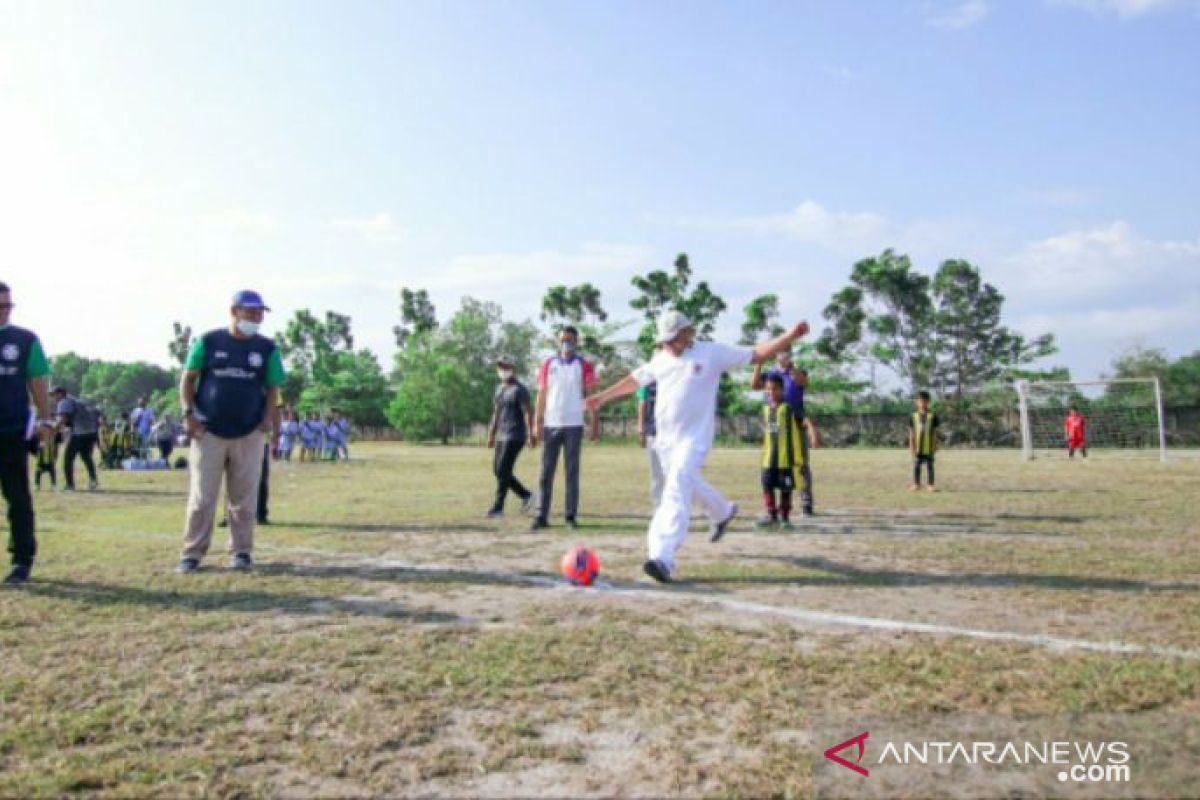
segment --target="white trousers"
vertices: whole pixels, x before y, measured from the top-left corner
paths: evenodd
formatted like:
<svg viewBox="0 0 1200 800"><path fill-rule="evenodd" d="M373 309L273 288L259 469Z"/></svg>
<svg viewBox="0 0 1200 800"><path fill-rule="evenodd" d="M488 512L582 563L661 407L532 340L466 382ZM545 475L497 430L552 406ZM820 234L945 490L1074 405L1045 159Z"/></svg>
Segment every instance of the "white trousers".
<svg viewBox="0 0 1200 800"><path fill-rule="evenodd" d="M675 554L686 538L689 529L691 504L694 497L711 521L718 522L727 518L734 506L703 478L701 471L708 454L708 448L685 442L665 445L656 442L655 447L665 475L662 498L651 520L648 535L648 553L650 559L659 561L671 571L675 569Z"/></svg>
<svg viewBox="0 0 1200 800"><path fill-rule="evenodd" d="M661 503L665 480L664 468L658 451L655 445L655 437L648 436L646 440L646 450L650 471L650 485L651 509L656 511Z"/></svg>

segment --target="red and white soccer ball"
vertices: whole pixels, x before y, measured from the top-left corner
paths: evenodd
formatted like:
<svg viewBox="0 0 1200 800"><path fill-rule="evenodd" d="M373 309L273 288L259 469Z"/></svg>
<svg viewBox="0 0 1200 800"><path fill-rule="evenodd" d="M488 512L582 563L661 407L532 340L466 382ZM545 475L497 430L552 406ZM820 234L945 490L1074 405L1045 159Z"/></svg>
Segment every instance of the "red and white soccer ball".
<svg viewBox="0 0 1200 800"><path fill-rule="evenodd" d="M565 554L561 563L561 571L564 578L574 585L583 586L590 586L598 576L600 568L599 561L593 550L581 545L574 547Z"/></svg>

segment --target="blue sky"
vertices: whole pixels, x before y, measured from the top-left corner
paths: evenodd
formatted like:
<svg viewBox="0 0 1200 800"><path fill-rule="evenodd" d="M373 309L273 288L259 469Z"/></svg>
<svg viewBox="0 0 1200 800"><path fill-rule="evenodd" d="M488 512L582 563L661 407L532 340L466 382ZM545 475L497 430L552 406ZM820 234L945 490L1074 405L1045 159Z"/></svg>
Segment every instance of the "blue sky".
<svg viewBox="0 0 1200 800"><path fill-rule="evenodd" d="M1192 0L1016 0L834 2L11 3L0 2L0 276L18 293L18 321L39 330L50 351L164 362L173 319L204 328L221 324L231 291L248 284L264 292L280 320L299 307L351 313L359 340L389 363L399 287L428 287L444 316L467 294L499 301L511 317L534 317L547 285L590 281L599 285L615 318L628 318L629 278L688 252L698 273L731 303L722 332L734 337L743 303L766 290L780 293L786 316L814 320L857 259L894 245L930 272L946 257L968 257L1009 297L1008 321L1030 334L1053 330L1076 377L1095 377L1123 348L1142 343L1181 353L1200 348L1195 332L1200 301L1200 4Z"/></svg>

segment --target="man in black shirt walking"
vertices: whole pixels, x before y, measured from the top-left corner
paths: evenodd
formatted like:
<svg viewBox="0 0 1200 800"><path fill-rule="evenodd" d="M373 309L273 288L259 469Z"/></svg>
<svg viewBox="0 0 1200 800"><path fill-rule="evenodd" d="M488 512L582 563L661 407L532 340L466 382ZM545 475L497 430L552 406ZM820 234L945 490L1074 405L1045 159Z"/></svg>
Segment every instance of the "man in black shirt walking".
<svg viewBox="0 0 1200 800"><path fill-rule="evenodd" d="M522 499L522 511L526 511L532 506L534 495L514 475L515 463L533 428L530 396L526 387L516 379L512 357L502 356L495 361L500 382L494 397L494 412L489 426L488 447L494 449L493 471L497 479L497 486L494 504L487 514L488 519L502 517L505 499L510 490Z"/></svg>

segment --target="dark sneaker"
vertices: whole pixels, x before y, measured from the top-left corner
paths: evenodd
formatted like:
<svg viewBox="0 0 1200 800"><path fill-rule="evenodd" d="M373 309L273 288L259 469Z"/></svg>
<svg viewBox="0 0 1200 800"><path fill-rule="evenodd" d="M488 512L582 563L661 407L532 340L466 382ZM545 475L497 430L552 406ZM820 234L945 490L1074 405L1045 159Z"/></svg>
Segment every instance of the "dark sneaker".
<svg viewBox="0 0 1200 800"><path fill-rule="evenodd" d="M227 517L223 517L217 524L219 528L227 528L229 524L229 521Z"/></svg>
<svg viewBox="0 0 1200 800"><path fill-rule="evenodd" d="M546 519L538 517L534 519L530 527L531 532L549 528L549 524Z"/></svg>
<svg viewBox="0 0 1200 800"><path fill-rule="evenodd" d="M753 523L756 528L761 529L767 529L773 527L777 524L777 518L769 515L764 515L756 518Z"/></svg>
<svg viewBox="0 0 1200 800"><path fill-rule="evenodd" d="M99 486L98 481L94 479L89 481L89 491L94 491L98 490Z"/></svg>
<svg viewBox="0 0 1200 800"><path fill-rule="evenodd" d="M530 493L522 502L520 511L523 513L529 513L534 506L537 497L536 493Z"/></svg>
<svg viewBox="0 0 1200 800"><path fill-rule="evenodd" d="M643 565L643 572L657 582L665 584L671 582L670 573L668 569L660 561L654 560L647 560Z"/></svg>
<svg viewBox="0 0 1200 800"><path fill-rule="evenodd" d="M256 519L256 524L261 525L265 525L269 526L271 524L269 518L265 517L261 517Z"/></svg>
<svg viewBox="0 0 1200 800"><path fill-rule="evenodd" d="M497 509L493 508L488 511L485 515L487 519L498 519L503 517L503 512L501 509Z"/></svg>
<svg viewBox="0 0 1200 800"><path fill-rule="evenodd" d="M815 516L814 509L812 505L805 505L802 509L802 515L805 517L811 517Z"/></svg>
<svg viewBox="0 0 1200 800"><path fill-rule="evenodd" d="M253 566L253 562L249 553L236 553L231 559L230 565L231 569L241 571L250 570Z"/></svg>
<svg viewBox="0 0 1200 800"><path fill-rule="evenodd" d="M186 574L194 572L198 569L200 563L198 559L190 558L182 558L176 566L175 572L179 574Z"/></svg>
<svg viewBox="0 0 1200 800"><path fill-rule="evenodd" d="M72 492L76 491L76 490L75 486L71 485L66 485L63 491Z"/></svg>
<svg viewBox="0 0 1200 800"><path fill-rule="evenodd" d="M723 537L730 522L737 516L739 509L738 505L734 503L729 514L723 521L713 524L710 528L710 542L717 542Z"/></svg>
<svg viewBox="0 0 1200 800"><path fill-rule="evenodd" d="M3 581L3 585L19 585L23 584L29 580L31 573L31 567L27 565L14 565Z"/></svg>
<svg viewBox="0 0 1200 800"><path fill-rule="evenodd" d="M575 518L566 518L565 522L566 528L573 530L577 530L579 526Z"/></svg>
<svg viewBox="0 0 1200 800"><path fill-rule="evenodd" d="M790 532L794 530L794 526L789 519L785 519L780 521L779 526L779 530L785 532Z"/></svg>

